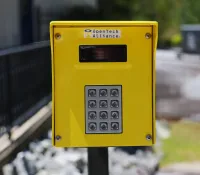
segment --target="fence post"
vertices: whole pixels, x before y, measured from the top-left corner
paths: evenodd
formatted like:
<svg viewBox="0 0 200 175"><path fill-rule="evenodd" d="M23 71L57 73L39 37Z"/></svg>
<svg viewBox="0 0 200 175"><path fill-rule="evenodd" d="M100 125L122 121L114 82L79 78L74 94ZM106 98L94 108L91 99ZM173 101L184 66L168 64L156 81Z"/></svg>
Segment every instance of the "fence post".
<svg viewBox="0 0 200 175"><path fill-rule="evenodd" d="M11 89L11 75L10 64L10 60L9 56L7 56L6 55L5 60L6 76L5 74L6 78L6 84L7 88L6 86L7 91L6 89L7 94L6 97L7 95L7 100L6 109L7 113L6 126L7 132L9 136L9 139L11 139L11 129L13 120L12 115L12 106L11 102L12 104L12 99L11 99L12 97L11 92L12 94Z"/></svg>

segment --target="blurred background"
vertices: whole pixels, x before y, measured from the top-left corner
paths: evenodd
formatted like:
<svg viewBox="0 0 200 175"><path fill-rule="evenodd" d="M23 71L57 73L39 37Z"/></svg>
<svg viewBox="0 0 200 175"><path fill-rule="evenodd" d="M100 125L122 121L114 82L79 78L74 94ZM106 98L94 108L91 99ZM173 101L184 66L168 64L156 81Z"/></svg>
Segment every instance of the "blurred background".
<svg viewBox="0 0 200 175"><path fill-rule="evenodd" d="M114 175L148 175L152 174L163 175L200 175L200 105L200 1L196 0L56 0L0 0L0 171L1 175L74 175L87 174L87 149L60 149L51 147L51 59L49 43L49 23L54 20L84 20L88 21L95 20L151 20L159 21L159 37L156 61L156 93L157 143L152 147L145 147L109 148L110 173Z"/></svg>

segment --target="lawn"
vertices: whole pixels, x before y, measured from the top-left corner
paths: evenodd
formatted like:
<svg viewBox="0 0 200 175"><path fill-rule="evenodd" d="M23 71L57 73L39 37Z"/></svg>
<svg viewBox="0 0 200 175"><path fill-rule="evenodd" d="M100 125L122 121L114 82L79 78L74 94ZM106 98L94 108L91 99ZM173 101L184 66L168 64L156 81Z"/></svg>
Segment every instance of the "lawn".
<svg viewBox="0 0 200 175"><path fill-rule="evenodd" d="M161 161L161 166L168 164L175 163L173 162L193 161L200 160L200 123L178 122L177 123L171 124L172 133L170 138L164 141L163 147L164 153L165 151L165 156L162 162Z"/></svg>

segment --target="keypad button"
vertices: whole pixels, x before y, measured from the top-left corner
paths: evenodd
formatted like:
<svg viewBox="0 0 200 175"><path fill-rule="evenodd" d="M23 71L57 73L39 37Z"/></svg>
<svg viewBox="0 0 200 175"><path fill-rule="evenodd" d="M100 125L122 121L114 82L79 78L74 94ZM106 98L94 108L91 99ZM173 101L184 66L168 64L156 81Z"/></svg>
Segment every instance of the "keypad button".
<svg viewBox="0 0 200 175"><path fill-rule="evenodd" d="M111 129L114 130L119 130L119 123L117 122L112 122L111 125Z"/></svg>
<svg viewBox="0 0 200 175"><path fill-rule="evenodd" d="M97 129L97 124L93 122L92 122L90 123L89 124L89 130L94 131Z"/></svg>
<svg viewBox="0 0 200 175"><path fill-rule="evenodd" d="M96 89L89 89L88 92L88 96L91 97L96 97Z"/></svg>
<svg viewBox="0 0 200 175"><path fill-rule="evenodd" d="M97 115L95 111L91 111L88 113L89 119L92 119L93 120L97 118Z"/></svg>
<svg viewBox="0 0 200 175"><path fill-rule="evenodd" d="M118 97L119 96L119 92L118 89L111 89L110 92L111 97Z"/></svg>
<svg viewBox="0 0 200 175"><path fill-rule="evenodd" d="M100 100L99 105L100 108L107 108L108 107L108 103L107 100Z"/></svg>
<svg viewBox="0 0 200 175"><path fill-rule="evenodd" d="M112 111L111 114L111 118L114 119L118 119L119 117L119 112L117 111Z"/></svg>
<svg viewBox="0 0 200 175"><path fill-rule="evenodd" d="M108 95L107 90L108 89L100 89L99 92L99 96L102 97L106 97Z"/></svg>
<svg viewBox="0 0 200 175"><path fill-rule="evenodd" d="M88 107L91 108L96 108L96 101L94 100L89 100L88 103Z"/></svg>
<svg viewBox="0 0 200 175"><path fill-rule="evenodd" d="M108 130L108 123L104 122L101 122L100 125L100 130Z"/></svg>
<svg viewBox="0 0 200 175"><path fill-rule="evenodd" d="M114 108L118 108L119 106L119 101L117 100L111 100L111 107Z"/></svg>
<svg viewBox="0 0 200 175"><path fill-rule="evenodd" d="M107 111L101 111L99 117L100 115L100 119L107 119L108 118L108 114Z"/></svg>

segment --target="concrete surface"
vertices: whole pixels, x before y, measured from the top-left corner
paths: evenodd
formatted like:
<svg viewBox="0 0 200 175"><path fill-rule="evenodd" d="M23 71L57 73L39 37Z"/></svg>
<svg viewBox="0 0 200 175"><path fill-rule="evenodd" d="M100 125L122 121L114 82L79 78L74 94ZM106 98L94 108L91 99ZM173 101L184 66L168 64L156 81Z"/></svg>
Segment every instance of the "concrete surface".
<svg viewBox="0 0 200 175"><path fill-rule="evenodd" d="M157 54L156 61L156 90L157 116L161 118L172 119L180 119L193 116L197 122L200 111L200 94L198 89L200 88L200 56L196 55L192 55L184 54L181 60L177 58L177 52L173 50L158 50L156 56Z"/></svg>
<svg viewBox="0 0 200 175"><path fill-rule="evenodd" d="M182 163L177 163L170 165L167 166L161 169L156 175L200 175L200 162L186 162Z"/></svg>

